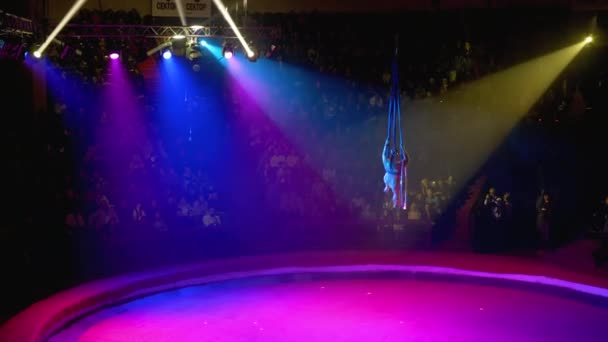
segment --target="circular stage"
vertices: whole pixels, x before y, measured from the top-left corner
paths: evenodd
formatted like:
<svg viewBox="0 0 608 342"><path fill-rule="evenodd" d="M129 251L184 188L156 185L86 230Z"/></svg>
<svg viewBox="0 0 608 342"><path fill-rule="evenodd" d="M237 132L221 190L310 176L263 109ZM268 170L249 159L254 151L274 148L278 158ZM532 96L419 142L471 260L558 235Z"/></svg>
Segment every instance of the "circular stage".
<svg viewBox="0 0 608 342"><path fill-rule="evenodd" d="M83 318L51 338L50 342L77 341L99 342L104 341L390 341L605 341L603 329L608 313L607 309L569 299L522 289L451 281L377 278L375 274L368 274L369 280L358 277L351 279L308 279L304 274L300 280L284 281L271 277L192 287L153 295L101 311Z"/></svg>
<svg viewBox="0 0 608 342"><path fill-rule="evenodd" d="M239 341L559 341L605 341L604 325L608 316L608 280L602 277L573 273L550 264L515 258L464 254L426 253L347 252L298 254L242 258L216 261L99 281L72 289L36 304L13 319L0 329L0 337L18 338L22 341Z"/></svg>

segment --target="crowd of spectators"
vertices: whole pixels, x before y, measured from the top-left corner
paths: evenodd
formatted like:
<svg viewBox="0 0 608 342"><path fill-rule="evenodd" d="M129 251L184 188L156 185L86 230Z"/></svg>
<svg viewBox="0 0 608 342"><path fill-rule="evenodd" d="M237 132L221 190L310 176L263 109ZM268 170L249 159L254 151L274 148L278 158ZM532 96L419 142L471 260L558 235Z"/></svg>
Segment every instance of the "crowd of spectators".
<svg viewBox="0 0 608 342"><path fill-rule="evenodd" d="M153 237L162 242L176 235L211 237L231 232L261 239L253 229L247 232L230 224L252 218L243 212L261 210L268 220L289 235L298 221L306 233L317 234L311 225L323 223L325 228L356 222L346 234L357 235L357 226L374 231L403 231L422 222L429 228L453 214L453 203L462 203L468 192L466 179L454 180L449 164L438 168L436 160L445 157L428 148L442 139L431 130L410 132L406 139L410 159L409 208L406 212L391 209L390 197L383 192L380 150L386 133L385 126L391 76L389 67L394 48L394 34L373 23L349 25L362 18L343 16L337 25L335 15L292 14L284 15L253 15L251 21L275 27L270 37L262 37L255 43L261 55L277 62L276 74L266 75L268 83L282 86L270 87L273 106L265 108L267 118L288 118L286 139L273 121L242 120L235 125L244 131L246 162L231 161L230 168L247 169L245 181L234 171L226 176L215 164L224 154L201 153L201 146L192 143L192 129L181 128L166 135L157 119L161 107L146 90L141 62L145 59L145 51L158 43L144 38L119 40L73 38L66 42L85 53L62 56L62 49L49 53L49 58L58 66L67 90L53 89L51 111L41 114L32 149L46 171L33 180L35 189L44 193L37 204L23 209L16 221L29 227L50 227L54 221L63 227L60 232L76 239L77 250L118 240L125 250L111 252L129 258L129 250ZM425 100L442 101L445 94L462 83L483 77L521 58L493 44L500 37L467 34L474 24L446 34L444 28L457 23L422 23L427 17L413 20L430 31L416 38L401 38L400 79L404 116L412 103ZM552 129L586 117L592 104L601 109L597 94L605 89L605 74L597 73L597 78L584 84L567 74L558 79L525 118L523 124ZM117 48L123 51L123 61L130 72L143 120L133 120L126 128L119 112L104 109L98 97L108 85L106 52ZM502 244L524 210L522 205L512 204L509 191L499 195L492 189L478 200L481 210L475 227L497 227L472 239L486 246ZM136 24L149 22L134 12L82 11L75 19L76 23ZM558 212L547 204L543 195L536 204L538 185L532 179L532 207L538 209L536 225L545 243L552 229L547 211ZM245 118L253 111L243 92L218 92L230 115ZM252 192L239 204L238 189L249 181L261 190ZM605 210L597 214L595 227L605 232ZM87 89L87 96L77 99L69 89ZM195 239L195 248L212 247ZM153 253L160 253L163 244L153 245ZM192 98L184 108L203 99ZM523 203L527 199L520 193L516 200ZM244 245L236 243L231 248L240 248Z"/></svg>
<svg viewBox="0 0 608 342"><path fill-rule="evenodd" d="M71 123L73 127L65 127L59 132L47 132L51 138L46 147L50 161L66 165L76 165L76 178L66 177L58 189L57 198L61 203L65 203L65 223L72 228L86 226L101 232L113 232L120 225L121 229L132 229L138 231L148 227L160 232L168 230L167 222L184 221L195 227L217 226L222 221L218 215L223 209L220 196L208 174L197 163L195 152L187 148L186 139L176 139L166 143L158 137L154 139L138 139L135 132L152 131L151 123L137 122L127 129L118 129L114 116L105 111L98 111L88 106L72 108L63 103L55 106L55 112L47 115L58 121L54 127ZM93 127L75 127L79 123L90 122ZM171 159L171 153L177 151L183 157ZM182 161L173 166L169 166L169 160ZM116 152L118 138L122 151Z"/></svg>
<svg viewBox="0 0 608 342"><path fill-rule="evenodd" d="M368 29L345 30L336 26L333 15L303 14L253 15L249 21L277 27L271 37L261 37L256 43L260 55L305 70L300 73L279 73L273 81L284 86L274 88L273 98L279 99L272 110L289 113L294 121L311 123L299 133L306 139L316 138L318 151L301 151L268 132L272 128L252 122L247 128L252 150L259 157L256 168L263 180L267 203L284 217L336 217L342 208L352 215L370 221L390 221L380 225L391 226L394 220L422 220L433 224L439 218L456 190L448 167L437 171L425 146L434 144L441 138L428 131L409 137L408 151L412 157L413 170L410 183L411 209L403 215L390 209L381 191L380 177L369 176L378 174L378 165L369 162L377 155L377 143L384 133L380 124L386 114L391 76L389 70L393 41L392 35L379 28L372 38ZM69 184L65 196L70 202L85 204L67 212L66 222L98 227L113 226L120 222L152 225L160 230L166 229L167 221L197 222L213 225L222 221L215 213L217 209L209 205L210 196L216 196L205 170L184 165L176 167L159 167L170 160L191 161L196 155L183 155L186 136L177 136L169 149L159 137L142 140L129 157L128 169L114 171L116 175L128 175L126 184L106 186L108 181L93 164L103 165L103 147L93 140L82 157L82 168L76 180L89 194L77 194L76 184ZM500 62L508 63L518 57L500 52L487 41L472 42L468 39L447 35L423 51L404 54L400 68L403 108L412 102L427 99L441 99L451 88L501 69ZM104 54L111 49L120 48L124 60L137 82L141 82L141 71L137 66L146 50L157 42L129 38L123 41L77 40L77 45L91 55L76 62L51 55L58 64L80 76L81 81L100 86L106 83ZM587 107L580 85L571 85L565 77L557 82L528 114L529 122L557 124L571 117L581 118ZM151 21L134 12L92 11L83 9L75 19L76 24L138 24ZM145 193L146 181L162 178L163 198L154 198ZM108 188L126 187L130 193L142 193L141 199L126 203L119 194L108 194ZM237 99L241 94L226 94L228 103L236 103L234 111L247 111L246 104ZM89 115L89 108L61 108L59 115ZM113 114L97 112L99 126L108 125ZM154 101L142 93L143 101L154 111ZM406 50L421 43L426 37L409 43ZM318 172L307 172L306 168L313 162ZM74 133L66 128L64 142ZM168 155L168 151L182 151L182 155ZM149 126L132 131L154 131ZM270 117L282 113L267 113Z"/></svg>

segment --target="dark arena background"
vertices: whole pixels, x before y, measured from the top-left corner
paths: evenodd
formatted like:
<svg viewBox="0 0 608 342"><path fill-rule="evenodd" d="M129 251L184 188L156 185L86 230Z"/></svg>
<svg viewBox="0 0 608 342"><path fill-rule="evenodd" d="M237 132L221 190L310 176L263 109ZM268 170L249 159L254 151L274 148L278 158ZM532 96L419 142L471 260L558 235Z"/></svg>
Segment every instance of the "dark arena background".
<svg viewBox="0 0 608 342"><path fill-rule="evenodd" d="M4 216L1 232L0 342L60 341L606 341L605 325L608 320L608 167L606 161L608 117L608 1L560 0L269 1L171 0L106 1L32 0L0 4L0 65L4 168ZM401 135L386 153L385 142Z"/></svg>

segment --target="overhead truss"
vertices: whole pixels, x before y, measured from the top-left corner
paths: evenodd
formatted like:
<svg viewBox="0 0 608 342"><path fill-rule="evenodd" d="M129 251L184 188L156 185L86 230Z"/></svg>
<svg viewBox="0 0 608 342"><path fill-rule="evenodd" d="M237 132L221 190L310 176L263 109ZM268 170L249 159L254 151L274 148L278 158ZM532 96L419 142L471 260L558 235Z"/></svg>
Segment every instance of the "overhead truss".
<svg viewBox="0 0 608 342"><path fill-rule="evenodd" d="M155 39L164 38L168 39L178 35L189 37L205 37L236 38L236 35L230 27L216 26L204 26L195 28L178 26L159 26L137 25L93 25L71 24L66 26L58 36L60 37L83 38L135 38L133 37ZM267 37L271 34L276 34L277 30L275 27L265 27L255 26L238 28L247 39L257 39L261 37Z"/></svg>
<svg viewBox="0 0 608 342"><path fill-rule="evenodd" d="M223 26L219 25L194 27L151 25L103 25L81 24L68 24L58 35L58 37L83 38L110 38L123 39L132 38L169 39L178 35L195 38L202 37L214 37L230 39L238 37L229 26ZM0 35L29 36L33 35L38 32L37 26L32 20L14 15L0 10ZM271 36L275 37L279 31L277 27L259 26L247 26L238 28L247 39L257 39Z"/></svg>
<svg viewBox="0 0 608 342"><path fill-rule="evenodd" d="M35 32L35 26L32 20L14 15L0 10L0 35L16 35L20 36L31 35Z"/></svg>

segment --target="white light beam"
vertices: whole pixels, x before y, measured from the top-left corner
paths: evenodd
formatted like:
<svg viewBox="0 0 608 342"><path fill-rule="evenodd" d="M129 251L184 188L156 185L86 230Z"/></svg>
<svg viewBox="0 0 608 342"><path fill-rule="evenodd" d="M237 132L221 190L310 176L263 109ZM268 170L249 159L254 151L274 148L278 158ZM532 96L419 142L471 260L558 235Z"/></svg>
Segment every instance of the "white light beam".
<svg viewBox="0 0 608 342"><path fill-rule="evenodd" d="M186 24L186 20L183 6L182 1L183 0L175 0L176 4L176 6L180 19L182 26L187 26Z"/></svg>
<svg viewBox="0 0 608 342"><path fill-rule="evenodd" d="M235 33L239 41L246 51L248 57L253 57L255 54L246 42L241 33L232 19L226 8L221 0L212 0L230 26Z"/></svg>
<svg viewBox="0 0 608 342"><path fill-rule="evenodd" d="M56 37L58 34L86 2L88 0L78 0L70 9L67 14L66 14L40 47L34 54L39 58L45 50Z"/></svg>

